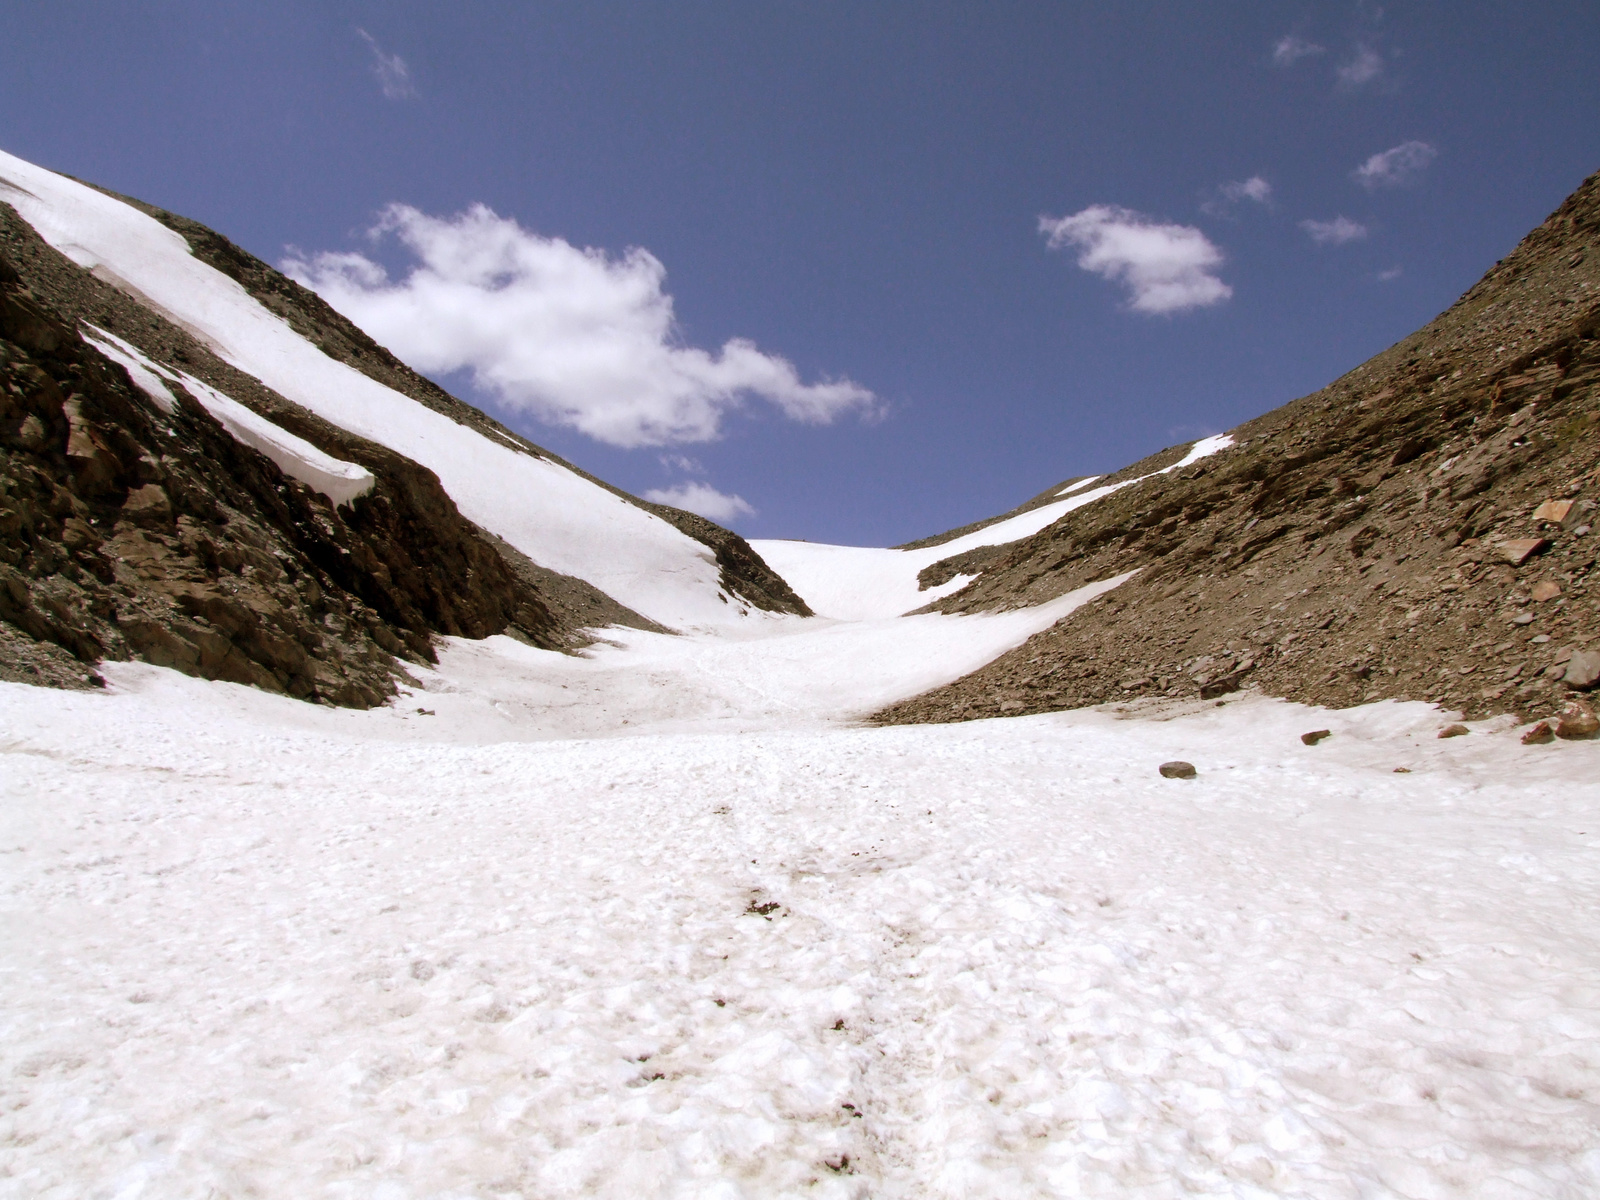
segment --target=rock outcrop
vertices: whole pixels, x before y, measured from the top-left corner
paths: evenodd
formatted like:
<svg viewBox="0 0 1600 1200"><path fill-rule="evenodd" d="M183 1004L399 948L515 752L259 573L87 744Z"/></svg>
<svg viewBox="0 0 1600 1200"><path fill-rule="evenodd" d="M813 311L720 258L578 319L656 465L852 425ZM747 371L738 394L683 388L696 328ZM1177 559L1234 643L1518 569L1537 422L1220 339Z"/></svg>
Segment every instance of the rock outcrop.
<svg viewBox="0 0 1600 1200"><path fill-rule="evenodd" d="M1323 389L1237 428L1235 446L1174 473L1151 478L1079 509L1027 540L929 568L930 577L982 570L975 582L930 607L946 613L992 611L1041 603L1095 580L1137 571L1127 583L972 675L879 713L885 723L962 720L1156 697L1219 698L1244 686L1311 703L1340 706L1389 697L1433 700L1470 715L1552 713L1572 689L1600 681L1600 587L1590 581L1600 548L1600 208L1600 176L1594 176L1451 308L1428 326ZM1178 446L1125 475L1171 463Z"/></svg>

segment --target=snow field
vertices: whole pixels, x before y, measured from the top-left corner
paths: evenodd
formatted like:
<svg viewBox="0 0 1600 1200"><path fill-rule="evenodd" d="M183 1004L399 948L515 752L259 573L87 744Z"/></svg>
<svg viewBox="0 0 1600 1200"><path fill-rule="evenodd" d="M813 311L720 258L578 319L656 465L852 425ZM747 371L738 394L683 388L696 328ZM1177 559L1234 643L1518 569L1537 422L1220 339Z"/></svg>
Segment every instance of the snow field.
<svg viewBox="0 0 1600 1200"><path fill-rule="evenodd" d="M584 579L622 603L670 627L717 627L740 621L742 607L719 600L720 577L711 551L666 522L566 469L476 433L338 362L304 339L231 279L193 257L181 236L131 206L0 151L0 192L53 248L189 331L220 357L335 425L389 447L434 471L464 516L502 537L542 566Z"/></svg>
<svg viewBox="0 0 1600 1200"><path fill-rule="evenodd" d="M1196 441L1181 460L1150 475L1077 492L1098 475L1061 490L1060 495L1075 494L935 546L914 550L841 546L789 540L753 540L749 544L804 598L816 614L834 619L864 621L898 616L913 611L966 586L975 576L960 575L936 587L919 591L918 574L927 567L952 556L981 547L1007 544L1031 536L1051 525L1068 513L1147 478L1172 472L1233 445L1233 437L1224 433Z"/></svg>
<svg viewBox="0 0 1600 1200"><path fill-rule="evenodd" d="M1522 747L1509 731L1436 741L1437 715L1415 703L1329 713L1251 697L1162 720L1086 712L952 726L657 735L474 745L413 711L404 744L385 733L400 712L322 713L277 697L123 664L105 696L0 685L6 945L0 981L0 1196L677 1197L1006 1197L1039 1196L1592 1197L1600 1188L1600 961L1594 933L1599 746ZM1160 780L1154 766L1176 756L1197 763L1197 781ZM1320 725L1335 736L1310 749L1296 735Z"/></svg>

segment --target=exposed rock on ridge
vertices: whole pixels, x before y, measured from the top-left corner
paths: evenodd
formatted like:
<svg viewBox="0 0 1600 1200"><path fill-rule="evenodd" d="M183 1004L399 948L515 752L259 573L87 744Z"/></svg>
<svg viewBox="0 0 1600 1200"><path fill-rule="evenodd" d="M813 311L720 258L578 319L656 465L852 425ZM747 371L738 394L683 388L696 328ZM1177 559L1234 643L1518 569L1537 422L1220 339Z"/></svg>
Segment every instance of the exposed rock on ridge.
<svg viewBox="0 0 1600 1200"><path fill-rule="evenodd" d="M1569 686L1589 686L1570 667L1600 635L1600 588L1591 587L1600 510L1600 178L1593 176L1455 305L1428 326L1319 391L1237 428L1237 446L1173 474L1152 478L1082 508L982 563L977 581L929 607L946 612L992 611L1040 603L1089 582L1137 569L1131 581L975 673L878 714L887 723L974 719L1157 696L1216 698L1245 685L1312 704L1345 705L1387 697L1434 700L1472 715L1552 712Z"/></svg>

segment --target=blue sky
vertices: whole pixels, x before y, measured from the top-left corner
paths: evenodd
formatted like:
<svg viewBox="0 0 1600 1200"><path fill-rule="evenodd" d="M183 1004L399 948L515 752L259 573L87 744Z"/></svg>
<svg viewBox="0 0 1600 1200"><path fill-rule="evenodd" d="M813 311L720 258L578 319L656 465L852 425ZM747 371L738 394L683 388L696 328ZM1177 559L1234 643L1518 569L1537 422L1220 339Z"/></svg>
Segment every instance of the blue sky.
<svg viewBox="0 0 1600 1200"><path fill-rule="evenodd" d="M1141 4L89 4L9 5L0 46L0 147L201 219L273 263L294 263L447 384L579 464L636 492L694 487L745 534L876 545L904 541L1006 509L1060 478L1113 469L1163 446L1220 430L1319 387L1439 313L1600 163L1600 7L1593 4Z"/></svg>

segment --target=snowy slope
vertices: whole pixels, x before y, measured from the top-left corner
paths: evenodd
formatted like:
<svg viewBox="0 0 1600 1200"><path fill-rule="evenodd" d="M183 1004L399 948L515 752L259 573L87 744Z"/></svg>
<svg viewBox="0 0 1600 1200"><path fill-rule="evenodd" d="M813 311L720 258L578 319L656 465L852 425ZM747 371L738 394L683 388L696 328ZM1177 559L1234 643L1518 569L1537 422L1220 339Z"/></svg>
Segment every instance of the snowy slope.
<svg viewBox="0 0 1600 1200"><path fill-rule="evenodd" d="M492 441L324 355L232 280L196 259L180 236L133 207L0 151L0 194L56 249L184 327L231 364L336 425L404 454L434 471L465 517L502 537L542 566L587 580L622 603L668 626L721 625L739 620L739 607L719 600L719 574L709 549L665 522L563 468Z"/></svg>
<svg viewBox="0 0 1600 1200"><path fill-rule="evenodd" d="M746 731L465 746L430 692L394 709L339 713L135 664L114 667L108 696L0 685L1 1013L0 1197L509 1197L974 1200L1085 1196L1585 1199L1600 1193L1600 952L1588 914L1600 896L1600 745L1525 748L1493 726L1441 743L1437 715L1414 703L1331 713L1254 698L1157 722L1086 712L954 726ZM1200 766L1192 782L1159 779L1154 765L1179 756ZM1319 726L1335 734L1313 749L1295 735Z"/></svg>
<svg viewBox="0 0 1600 1200"><path fill-rule="evenodd" d="M1062 490L1071 496L933 547L905 550L838 546L797 541L761 540L750 543L770 566L785 578L819 615L849 620L869 620L908 613L963 587L972 577L961 575L937 587L919 592L917 578L921 571L936 562L979 547L1001 545L1029 537L1074 510L1150 477L1146 476L1079 492L1092 478ZM1233 445L1232 436L1224 434L1197 440L1182 460L1152 474L1167 474Z"/></svg>

